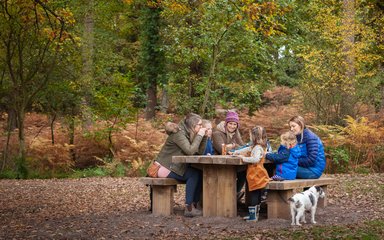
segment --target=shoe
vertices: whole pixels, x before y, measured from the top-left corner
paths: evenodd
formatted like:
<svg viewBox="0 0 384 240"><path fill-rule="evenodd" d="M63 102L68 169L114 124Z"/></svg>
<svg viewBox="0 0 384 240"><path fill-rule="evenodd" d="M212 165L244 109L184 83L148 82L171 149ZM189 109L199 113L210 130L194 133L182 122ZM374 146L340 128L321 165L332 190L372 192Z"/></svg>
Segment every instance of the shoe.
<svg viewBox="0 0 384 240"><path fill-rule="evenodd" d="M244 217L243 219L247 221L248 222L257 222L259 218L259 215L260 205L255 205L257 206L249 206L249 216Z"/></svg>
<svg viewBox="0 0 384 240"><path fill-rule="evenodd" d="M191 209L189 212L188 207L188 206L185 207L184 216L187 217L191 217L202 216L203 214L201 210L197 209L192 205L191 204Z"/></svg>
<svg viewBox="0 0 384 240"><path fill-rule="evenodd" d="M284 178L281 177L277 175L273 175L275 176L272 176L272 180L275 181L284 181Z"/></svg>

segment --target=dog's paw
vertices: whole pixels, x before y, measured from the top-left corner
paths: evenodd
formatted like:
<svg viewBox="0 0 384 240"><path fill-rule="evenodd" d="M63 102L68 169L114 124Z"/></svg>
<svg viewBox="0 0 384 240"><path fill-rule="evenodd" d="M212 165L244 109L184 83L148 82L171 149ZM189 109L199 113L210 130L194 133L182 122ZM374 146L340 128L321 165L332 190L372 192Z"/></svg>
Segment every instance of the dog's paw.
<svg viewBox="0 0 384 240"><path fill-rule="evenodd" d="M312 224L316 224L317 222L316 221L312 221Z"/></svg>
<svg viewBox="0 0 384 240"><path fill-rule="evenodd" d="M295 226L295 223L293 222L292 221L291 226Z"/></svg>

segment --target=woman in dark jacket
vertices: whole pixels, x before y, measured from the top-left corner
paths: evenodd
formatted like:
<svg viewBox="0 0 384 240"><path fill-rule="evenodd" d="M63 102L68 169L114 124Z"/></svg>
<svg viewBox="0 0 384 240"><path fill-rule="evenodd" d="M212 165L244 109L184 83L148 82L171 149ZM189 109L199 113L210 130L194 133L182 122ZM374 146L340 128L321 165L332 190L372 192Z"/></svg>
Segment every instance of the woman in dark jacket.
<svg viewBox="0 0 384 240"><path fill-rule="evenodd" d="M297 178L306 179L316 179L320 177L325 169L326 162L323 144L319 137L314 133L306 127L305 122L303 117L299 116L293 116L289 121L290 130L296 135L297 141L300 148L302 152L305 157L301 157L298 159L298 163Z"/></svg>
<svg viewBox="0 0 384 240"><path fill-rule="evenodd" d="M206 129L202 127L202 119L199 115L191 113L192 114L187 115L185 119L179 123L179 129L169 135L166 141L156 159L156 162L161 165L160 171L164 174L164 169L168 171L169 174L164 175L167 177L186 182L186 198L185 203L186 205L184 215L190 217L202 215L201 210L196 209L194 205L200 200L200 198L202 187L202 176L201 171L192 167L188 164L182 163L172 163L172 156L193 155L197 154L202 155L205 149L207 137L206 136Z"/></svg>

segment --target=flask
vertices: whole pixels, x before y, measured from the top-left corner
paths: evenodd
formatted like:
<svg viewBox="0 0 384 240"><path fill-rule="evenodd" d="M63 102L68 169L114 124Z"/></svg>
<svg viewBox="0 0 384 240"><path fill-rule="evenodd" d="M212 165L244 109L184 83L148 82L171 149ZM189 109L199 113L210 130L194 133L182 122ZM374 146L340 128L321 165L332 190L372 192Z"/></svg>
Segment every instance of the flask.
<svg viewBox="0 0 384 240"><path fill-rule="evenodd" d="M226 144L222 144L222 153L220 154L224 155L227 155L227 151Z"/></svg>

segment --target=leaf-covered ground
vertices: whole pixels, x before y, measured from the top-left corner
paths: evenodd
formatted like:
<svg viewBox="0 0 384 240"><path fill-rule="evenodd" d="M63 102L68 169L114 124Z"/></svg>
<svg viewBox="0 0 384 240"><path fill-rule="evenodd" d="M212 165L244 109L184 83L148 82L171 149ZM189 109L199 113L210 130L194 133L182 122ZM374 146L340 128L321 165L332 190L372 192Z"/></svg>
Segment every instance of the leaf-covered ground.
<svg viewBox="0 0 384 240"><path fill-rule="evenodd" d="M352 232L338 229L355 228L367 221L378 220L380 226L374 226L380 234L384 235L382 225L384 218L384 174L374 174L370 175L331 175L339 181L328 188L328 206L324 209L318 209L317 220L317 226L307 224L301 228L290 226L290 220L267 220L264 215L258 223L245 223L240 216L233 218L206 218L202 217L190 218L183 217L182 212L184 197L184 190L181 186L175 196L176 206L175 215L167 217L153 217L148 210L149 206L149 200L148 189L135 178L101 178L34 180L0 180L0 239L219 239L287 239L299 233L312 234L310 239L323 239L334 234L348 235ZM329 231L317 233L319 227L329 227Z"/></svg>

